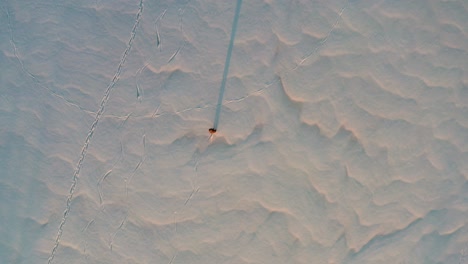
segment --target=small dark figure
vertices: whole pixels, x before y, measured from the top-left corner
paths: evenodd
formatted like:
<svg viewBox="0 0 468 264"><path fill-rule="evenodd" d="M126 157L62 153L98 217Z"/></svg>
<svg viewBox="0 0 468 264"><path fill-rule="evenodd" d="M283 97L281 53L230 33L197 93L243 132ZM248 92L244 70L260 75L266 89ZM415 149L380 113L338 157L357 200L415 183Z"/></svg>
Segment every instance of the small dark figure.
<svg viewBox="0 0 468 264"><path fill-rule="evenodd" d="M212 134L216 133L217 130L214 128L210 128L209 130L210 134Z"/></svg>

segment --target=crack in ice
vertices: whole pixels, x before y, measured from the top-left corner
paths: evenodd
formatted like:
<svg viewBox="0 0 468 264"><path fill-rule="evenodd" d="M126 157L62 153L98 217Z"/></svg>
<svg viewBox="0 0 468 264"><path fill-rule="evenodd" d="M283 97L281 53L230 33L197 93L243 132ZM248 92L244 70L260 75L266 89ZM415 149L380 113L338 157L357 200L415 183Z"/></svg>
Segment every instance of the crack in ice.
<svg viewBox="0 0 468 264"><path fill-rule="evenodd" d="M5 11L7 15L8 27L10 35L10 44L12 45L13 49L13 53L16 59L19 63L23 72L24 73L32 79L34 83L47 90L54 96L55 96L61 99L68 105L70 105L77 108L82 111L88 114L95 114L95 113L80 106L67 99L63 96L57 93L50 88L40 82L38 78L26 68L23 61L21 60L17 46L14 40L13 33L13 28L11 24L11 23L10 13L6 7Z"/></svg>
<svg viewBox="0 0 468 264"><path fill-rule="evenodd" d="M295 67L285 71L283 78L287 76L294 71L304 64L304 62L310 58L313 55L318 52L320 48L324 46L330 36L338 25L345 10L348 6L349 4L349 0L347 0L345 5L341 8L335 21L331 28L328 32L324 39L310 52L306 55L302 57L300 62L296 63ZM252 94L261 92L267 88L271 86L280 82L281 77L278 76L273 80L265 84L265 87L254 92ZM251 94L244 97L244 99L250 96Z"/></svg>

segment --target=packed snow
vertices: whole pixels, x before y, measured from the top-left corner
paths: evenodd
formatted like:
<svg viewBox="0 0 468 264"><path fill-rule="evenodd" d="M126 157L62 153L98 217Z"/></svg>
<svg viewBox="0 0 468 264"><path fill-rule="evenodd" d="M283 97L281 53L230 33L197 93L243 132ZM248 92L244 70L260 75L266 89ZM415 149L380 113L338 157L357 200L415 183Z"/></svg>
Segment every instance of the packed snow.
<svg viewBox="0 0 468 264"><path fill-rule="evenodd" d="M204 0L37 1L4 1L0 6L0 62L0 263L201 263L249 264L260 263L468 263L468 1L460 0L373 1L369 0L276 0L226 1ZM207 132L215 121L216 133ZM222 85L227 62L226 83ZM232 55L228 50L232 39Z"/></svg>

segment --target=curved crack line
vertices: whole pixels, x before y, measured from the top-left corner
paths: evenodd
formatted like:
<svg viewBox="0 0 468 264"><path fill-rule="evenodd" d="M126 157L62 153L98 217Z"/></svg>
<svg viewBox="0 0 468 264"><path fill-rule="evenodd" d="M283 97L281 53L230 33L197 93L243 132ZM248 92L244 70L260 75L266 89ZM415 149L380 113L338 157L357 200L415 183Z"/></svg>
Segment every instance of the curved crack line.
<svg viewBox="0 0 468 264"><path fill-rule="evenodd" d="M112 80L106 89L104 96L101 101L99 109L88 133L81 151L79 160L77 164L72 178L73 182L70 188L66 203L66 207L63 213L63 216L60 224L58 228L57 234L54 246L48 259L48 264L52 263L54 258L62 236L63 232L63 228L67 220L71 207L71 203L76 186L78 181L78 177L89 146L90 141L96 128L99 121L104 111L109 98L110 93L119 79L123 65L133 44L133 41L135 37L137 27L138 27L143 9L143 0L140 0L138 14L137 12L136 20L134 24L131 32L131 36L128 42L127 47L123 54L119 64Z"/></svg>
<svg viewBox="0 0 468 264"><path fill-rule="evenodd" d="M125 186L125 190L127 202L127 207L128 205L128 187L131 181L137 172L146 160L146 135L144 131L143 134L142 140L143 146L143 153L140 158L140 161L138 162L130 176L125 178L124 180Z"/></svg>
<svg viewBox="0 0 468 264"><path fill-rule="evenodd" d="M168 264L172 264L177 254L178 253L175 253Z"/></svg>
<svg viewBox="0 0 468 264"><path fill-rule="evenodd" d="M300 62L296 64L293 68L287 69L283 77L287 76L298 68L303 65L306 60L319 51L319 49L323 47L335 29L338 25L344 12L347 8L350 3L346 1L345 5L341 8L331 28L328 32L326 36L320 41L318 46L313 49L306 55L302 57ZM264 83L263 87L238 98L235 98L222 102L221 106L227 105L233 103L237 103L242 101L254 95L262 93L269 89L273 85L280 82L281 77L277 74L276 77L269 81ZM161 107L161 103L156 109L151 116L151 118L154 118L166 115L183 113L189 111L210 108L214 107L218 111L221 105L204 104L206 105L191 107L187 108L173 112L166 112L158 113ZM141 68L137 71L137 79L141 71L145 69L150 64L148 63ZM125 117L110 115L106 115L106 117L117 118L125 118ZM134 117L141 118L145 118L149 115L143 115ZM141 91L140 87L137 87L137 94L139 89Z"/></svg>
<svg viewBox="0 0 468 264"><path fill-rule="evenodd" d="M339 24L341 19L344 12L348 7L349 3L349 0L346 0L346 2L342 8L340 10L331 28L328 32L324 39L320 41L318 45L310 52L306 55L302 57L300 62L296 64L293 68L287 69L285 71L284 75L282 76L283 78L287 76L291 73L298 69L301 66L311 57L318 52L319 52L319 49L323 47L336 28ZM246 96L245 97L244 99L250 96L251 94L261 92L266 89L275 84L279 83L281 80L281 76L278 75L280 74L275 74L278 76L273 80L266 83L265 84L264 88L258 90Z"/></svg>
<svg viewBox="0 0 468 264"><path fill-rule="evenodd" d="M125 215L124 219L121 222L119 226L114 232L114 233L111 234L109 243L109 247L112 252L113 249L113 245L115 238L117 234L123 227L126 221L127 221L128 215Z"/></svg>
<svg viewBox="0 0 468 264"><path fill-rule="evenodd" d="M159 28L158 24L160 20L162 20L166 13L168 9L166 8L163 12L163 13L159 15L156 19L154 23L155 23L156 39L156 45L160 52L162 51L162 42L161 37L159 32Z"/></svg>
<svg viewBox="0 0 468 264"><path fill-rule="evenodd" d="M5 6L5 11L7 15L8 27L10 35L10 44L12 45L13 49L13 54L19 63L21 67L21 71L26 75L31 78L32 81L41 87L45 89L51 93L52 95L57 97L61 99L65 102L65 104L75 107L84 112L88 114L95 114L95 113L91 111L86 109L64 97L64 96L59 94L46 85L41 83L41 81L31 72L26 68L23 61L20 57L18 49L14 40L13 33L13 28L11 24L11 22L10 13L6 7Z"/></svg>
<svg viewBox="0 0 468 264"><path fill-rule="evenodd" d="M322 41L320 41L319 45L308 54L302 58L300 62L293 68L293 71L297 69L298 67L302 66L305 61L307 60L314 54L322 47L323 47L332 33L338 25L343 13L348 6L349 2L348 0L344 6L343 6L338 14L338 16L335 21L331 28L325 37Z"/></svg>

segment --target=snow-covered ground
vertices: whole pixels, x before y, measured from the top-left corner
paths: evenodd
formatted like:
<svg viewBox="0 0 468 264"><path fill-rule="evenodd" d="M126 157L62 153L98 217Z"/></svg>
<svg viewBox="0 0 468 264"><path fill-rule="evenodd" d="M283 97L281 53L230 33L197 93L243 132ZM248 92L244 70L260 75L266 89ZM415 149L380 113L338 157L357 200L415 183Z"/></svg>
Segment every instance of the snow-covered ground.
<svg viewBox="0 0 468 264"><path fill-rule="evenodd" d="M211 139L207 129L213 125L237 1L193 0L6 1L0 5L0 263L214 263L282 263L468 263L468 2L461 0L416 0L410 1L378 0L243 0L216 134Z"/></svg>

